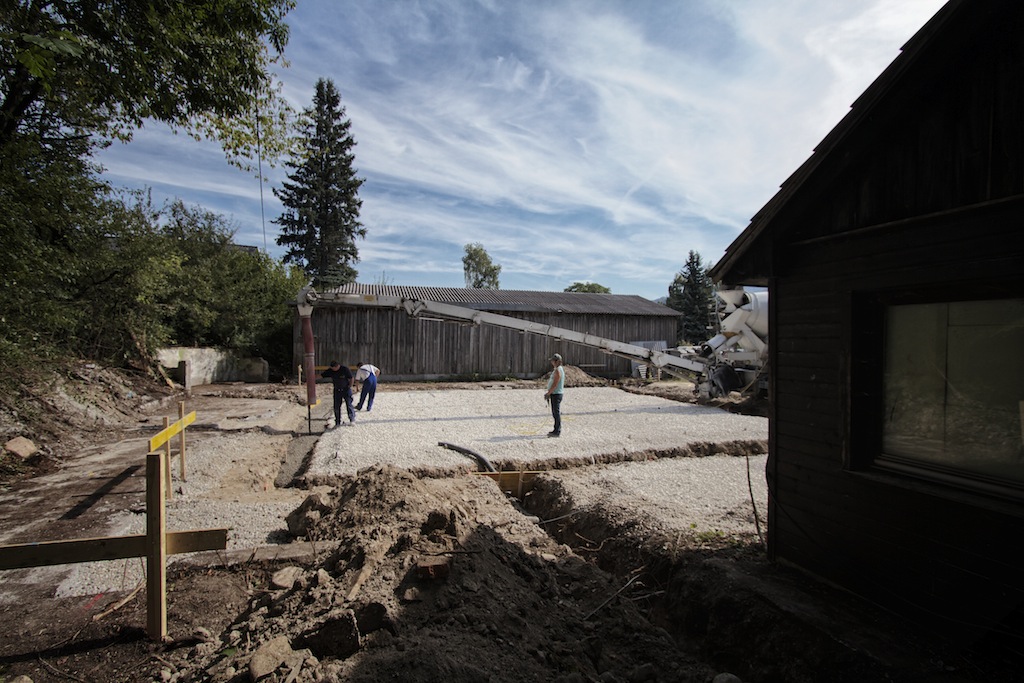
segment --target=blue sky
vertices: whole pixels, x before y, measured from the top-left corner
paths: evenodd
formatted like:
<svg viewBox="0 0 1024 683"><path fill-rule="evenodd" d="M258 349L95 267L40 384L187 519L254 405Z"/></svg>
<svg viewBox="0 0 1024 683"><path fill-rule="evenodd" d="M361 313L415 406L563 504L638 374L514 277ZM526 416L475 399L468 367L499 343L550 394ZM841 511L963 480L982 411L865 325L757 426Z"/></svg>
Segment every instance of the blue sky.
<svg viewBox="0 0 1024 683"><path fill-rule="evenodd" d="M943 5L943 0L656 0L619 1L505 0L301 0L287 18L293 32L285 54L291 66L280 71L285 95L297 110L310 106L317 78L333 79L352 125L366 237L359 241L359 283L461 287L463 246L478 241L501 268L501 289L560 291L576 281L598 282L616 293L661 298L693 249L709 264L721 258L726 248L914 34ZM115 186L150 189L159 203L173 197L227 216L237 229L235 242L263 247L278 258L276 217L284 210L270 189L281 185L287 169L265 167L262 194L258 178L227 165L218 146L149 124L127 145L116 143L98 157Z"/></svg>

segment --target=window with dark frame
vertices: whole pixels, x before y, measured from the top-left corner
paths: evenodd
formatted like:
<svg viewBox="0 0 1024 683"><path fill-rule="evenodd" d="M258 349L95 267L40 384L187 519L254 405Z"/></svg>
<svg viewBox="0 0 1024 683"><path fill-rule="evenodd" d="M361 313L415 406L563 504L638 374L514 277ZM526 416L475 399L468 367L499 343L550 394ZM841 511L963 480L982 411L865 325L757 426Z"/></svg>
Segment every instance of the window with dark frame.
<svg viewBox="0 0 1024 683"><path fill-rule="evenodd" d="M1024 498L1024 298L961 298L970 291L959 290L954 297L933 293L875 294L855 297L853 311L852 441L854 446L853 469L881 469L948 484L964 489L1019 499Z"/></svg>

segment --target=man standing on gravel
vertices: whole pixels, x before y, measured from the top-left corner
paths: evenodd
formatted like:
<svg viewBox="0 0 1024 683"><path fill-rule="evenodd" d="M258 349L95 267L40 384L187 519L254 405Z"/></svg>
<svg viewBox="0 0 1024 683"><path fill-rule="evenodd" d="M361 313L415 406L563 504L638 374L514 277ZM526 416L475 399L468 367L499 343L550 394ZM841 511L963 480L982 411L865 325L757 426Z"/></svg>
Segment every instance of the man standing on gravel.
<svg viewBox="0 0 1024 683"><path fill-rule="evenodd" d="M550 359L553 368L548 381L546 391L544 396L546 401L550 403L551 411L554 422L553 430L546 435L550 437L560 437L561 427L560 405L563 399L565 374L562 357L556 352Z"/></svg>
<svg viewBox="0 0 1024 683"><path fill-rule="evenodd" d="M322 373L322 377L331 379L333 384L333 405L336 427L341 426L341 406L344 401L350 424L354 424L356 418L352 403L352 388L354 380L351 370L346 366L341 366L338 361L332 360L329 368Z"/></svg>
<svg viewBox="0 0 1024 683"><path fill-rule="evenodd" d="M377 379L380 373L380 369L373 365L367 362L360 363L355 376L355 381L361 383L360 395L356 410L362 410L365 402L367 412L371 411L373 406L377 384Z"/></svg>

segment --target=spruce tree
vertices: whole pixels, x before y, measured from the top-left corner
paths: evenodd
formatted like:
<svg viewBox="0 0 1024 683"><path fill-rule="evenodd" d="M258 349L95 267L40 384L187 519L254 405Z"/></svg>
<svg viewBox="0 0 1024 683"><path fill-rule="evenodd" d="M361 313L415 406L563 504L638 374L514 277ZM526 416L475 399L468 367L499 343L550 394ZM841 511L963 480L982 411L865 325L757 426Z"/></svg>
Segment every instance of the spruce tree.
<svg viewBox="0 0 1024 683"><path fill-rule="evenodd" d="M679 341L697 345L711 337L712 311L714 287L708 272L711 266L704 266L700 253L690 250L686 264L669 286L666 305L682 313L678 333Z"/></svg>
<svg viewBox="0 0 1024 683"><path fill-rule="evenodd" d="M359 260L355 240L365 236L366 231L359 219L361 203L357 192L364 181L355 175L353 149L356 144L350 133L351 122L346 116L333 80L320 78L317 83L312 107L304 111L299 128L299 144L303 152L302 158L286 163L292 171L280 189L273 190L287 210L273 221L282 227L276 242L287 249L282 261L299 265L306 273L315 288L328 289L356 281L357 272L353 266Z"/></svg>

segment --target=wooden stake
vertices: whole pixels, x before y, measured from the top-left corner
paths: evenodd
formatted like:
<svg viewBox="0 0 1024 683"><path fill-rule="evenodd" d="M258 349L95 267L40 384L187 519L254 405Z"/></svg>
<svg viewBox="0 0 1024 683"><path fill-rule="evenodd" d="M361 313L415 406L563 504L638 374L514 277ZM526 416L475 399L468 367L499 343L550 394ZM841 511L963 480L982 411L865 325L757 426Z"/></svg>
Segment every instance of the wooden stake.
<svg viewBox="0 0 1024 683"><path fill-rule="evenodd" d="M164 454L165 452L164 465L165 471L164 476L165 476L166 498L170 500L173 496L172 487L171 466L170 462L171 458L171 449L170 442L169 440L165 443ZM167 430L170 425L170 420L166 415L163 419L164 430Z"/></svg>
<svg viewBox="0 0 1024 683"><path fill-rule="evenodd" d="M185 429L183 427L180 433L180 477L183 482L186 481L186 464L185 460L186 456ZM183 426L185 423L185 404L184 401L179 402L179 421Z"/></svg>
<svg viewBox="0 0 1024 683"><path fill-rule="evenodd" d="M147 454L147 485L146 490L147 512L147 632L152 640L163 641L167 634L166 585L166 554L164 494L164 484L162 480L165 470L165 458L162 452Z"/></svg>

